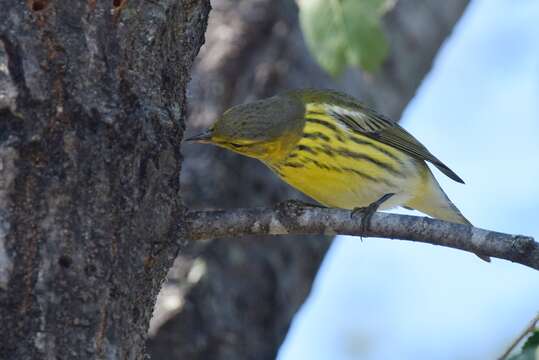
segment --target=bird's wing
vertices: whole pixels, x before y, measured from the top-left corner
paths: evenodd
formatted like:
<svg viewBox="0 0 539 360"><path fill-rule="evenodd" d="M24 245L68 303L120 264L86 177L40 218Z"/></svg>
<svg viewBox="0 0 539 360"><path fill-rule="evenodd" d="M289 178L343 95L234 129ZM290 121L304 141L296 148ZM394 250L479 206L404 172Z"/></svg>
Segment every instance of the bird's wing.
<svg viewBox="0 0 539 360"><path fill-rule="evenodd" d="M353 106L349 103L344 106L337 104L328 104L326 110L329 114L349 128L362 134L363 135L400 150L417 159L429 161L450 178L457 182L464 183L464 181L454 172L433 155L418 141L404 129L395 122L390 120L370 109L361 105Z"/></svg>

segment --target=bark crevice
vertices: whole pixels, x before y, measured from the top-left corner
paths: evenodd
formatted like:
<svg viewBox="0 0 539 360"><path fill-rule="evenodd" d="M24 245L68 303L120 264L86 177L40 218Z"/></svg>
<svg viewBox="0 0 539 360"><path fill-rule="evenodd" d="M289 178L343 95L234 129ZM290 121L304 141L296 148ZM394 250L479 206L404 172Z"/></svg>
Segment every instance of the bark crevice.
<svg viewBox="0 0 539 360"><path fill-rule="evenodd" d="M209 1L162 1L158 4L141 0L123 1L113 13L114 2L18 2L0 1L0 53L0 259L0 317L5 322L1 331L0 358L32 359L37 358L143 358L147 328L160 284L177 253L178 220L184 212L180 197L179 173L182 159L179 148L186 109L185 91L192 63L203 41L209 7ZM4 95L4 83L15 89Z"/></svg>

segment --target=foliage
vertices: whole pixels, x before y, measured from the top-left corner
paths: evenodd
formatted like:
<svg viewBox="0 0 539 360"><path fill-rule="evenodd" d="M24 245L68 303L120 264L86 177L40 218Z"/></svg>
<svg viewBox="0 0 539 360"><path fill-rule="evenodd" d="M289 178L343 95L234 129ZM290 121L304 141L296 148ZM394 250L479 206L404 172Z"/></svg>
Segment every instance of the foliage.
<svg viewBox="0 0 539 360"><path fill-rule="evenodd" d="M382 0L302 0L298 1L300 9L300 23L308 46L311 52L322 67L334 76L338 75L348 66L356 66L370 72L375 72L384 61L388 53L388 44L381 26L382 15L391 7L394 1Z"/></svg>
<svg viewBox="0 0 539 360"><path fill-rule="evenodd" d="M515 355L510 358L510 360L536 360L539 356L539 329L536 329L532 334L527 340L523 346L520 354Z"/></svg>

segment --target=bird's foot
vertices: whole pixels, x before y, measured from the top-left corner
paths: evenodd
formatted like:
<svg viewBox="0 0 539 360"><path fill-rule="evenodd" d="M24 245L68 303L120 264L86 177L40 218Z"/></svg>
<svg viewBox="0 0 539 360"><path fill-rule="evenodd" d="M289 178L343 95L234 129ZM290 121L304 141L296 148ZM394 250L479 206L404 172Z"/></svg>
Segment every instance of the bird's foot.
<svg viewBox="0 0 539 360"><path fill-rule="evenodd" d="M352 219L359 214L363 215L360 226L360 231L363 236L369 230L371 219L374 214L382 204L394 195L394 193L389 193L384 195L377 200L365 207L354 208L351 213L351 217Z"/></svg>

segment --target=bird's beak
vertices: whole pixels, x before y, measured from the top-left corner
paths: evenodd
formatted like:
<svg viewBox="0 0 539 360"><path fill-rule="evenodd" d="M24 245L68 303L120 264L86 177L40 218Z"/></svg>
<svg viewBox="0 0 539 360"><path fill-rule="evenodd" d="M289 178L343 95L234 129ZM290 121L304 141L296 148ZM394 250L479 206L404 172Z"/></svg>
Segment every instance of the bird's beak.
<svg viewBox="0 0 539 360"><path fill-rule="evenodd" d="M203 132L199 134L185 139L185 141L192 142L207 143L211 142L212 135L212 131L209 129L208 129Z"/></svg>

